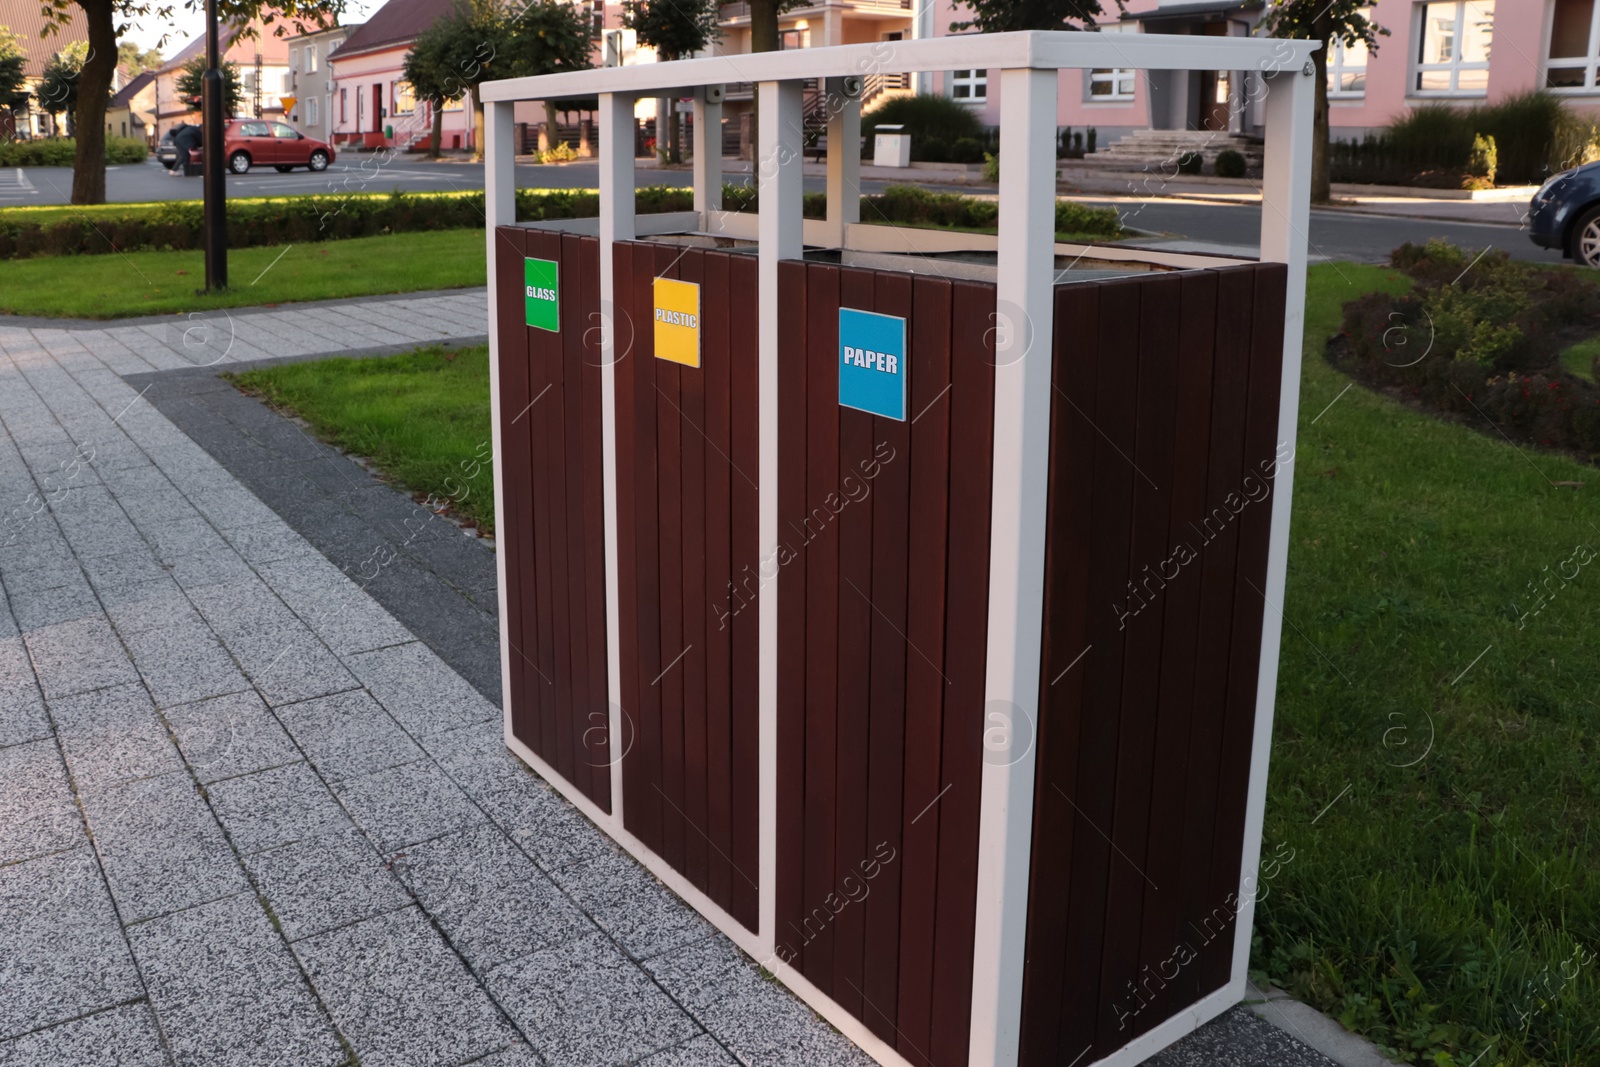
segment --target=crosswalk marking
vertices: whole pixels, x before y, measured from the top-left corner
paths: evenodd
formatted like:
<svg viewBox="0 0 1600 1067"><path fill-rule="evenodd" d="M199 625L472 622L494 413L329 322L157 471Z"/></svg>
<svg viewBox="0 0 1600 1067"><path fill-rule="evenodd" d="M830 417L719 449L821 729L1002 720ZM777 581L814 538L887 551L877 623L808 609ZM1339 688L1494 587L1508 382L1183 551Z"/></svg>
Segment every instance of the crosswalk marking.
<svg viewBox="0 0 1600 1067"><path fill-rule="evenodd" d="M0 170L0 200L22 200L29 196L37 196L38 192L20 168L14 168L7 170Z"/></svg>

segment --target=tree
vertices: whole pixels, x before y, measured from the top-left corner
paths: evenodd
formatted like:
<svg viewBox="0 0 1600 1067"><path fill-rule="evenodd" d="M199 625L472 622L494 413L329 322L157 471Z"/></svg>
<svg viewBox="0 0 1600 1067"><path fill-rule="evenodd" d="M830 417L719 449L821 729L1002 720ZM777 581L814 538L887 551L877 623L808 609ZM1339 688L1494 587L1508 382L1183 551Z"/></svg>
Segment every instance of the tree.
<svg viewBox="0 0 1600 1067"><path fill-rule="evenodd" d="M1063 30L1092 29L1098 17L1104 14L1100 0L965 0L965 6L973 16L968 20L951 24L950 29L956 33L972 29L987 33L1033 30ZM1121 9L1123 0L1117 0L1117 7Z"/></svg>
<svg viewBox="0 0 1600 1067"><path fill-rule="evenodd" d="M510 17L507 38L507 55L511 69L504 76L521 77L583 69L591 67L596 27L584 10L563 0L540 0L525 7ZM544 106L548 131L555 130L555 104L546 99ZM481 132L481 109L479 115Z"/></svg>
<svg viewBox="0 0 1600 1067"><path fill-rule="evenodd" d="M654 48L661 60L668 61L684 58L702 50L721 36L719 0L629 0L624 4L623 24L635 31L641 44ZM669 161L681 163L680 128L670 99L657 112L666 117ZM658 122L658 139L663 124Z"/></svg>
<svg viewBox="0 0 1600 1067"><path fill-rule="evenodd" d="M166 0L39 0L49 32L71 22L73 6L83 10L88 36L88 54L80 72L76 120L77 137L71 203L78 204L102 203L105 198L105 113L118 60L117 35L137 28L141 19L171 20L175 6ZM320 25L343 10L343 0L216 0L220 20L226 25L242 25L258 17L263 24L296 21Z"/></svg>
<svg viewBox="0 0 1600 1067"><path fill-rule="evenodd" d="M447 20L441 20L418 36L403 61L403 77L411 86L417 98L427 100L430 106L432 126L429 156L439 158L442 139L442 120L445 103L461 99L466 87L454 76L450 61L451 38Z"/></svg>
<svg viewBox="0 0 1600 1067"><path fill-rule="evenodd" d="M197 56L184 64L176 85L176 89L180 97L188 101L193 109L198 110L202 107L203 84L206 62L203 56ZM236 116L240 111L243 101L242 85L237 64L230 61L224 61L221 69L223 77L223 107L226 117Z"/></svg>
<svg viewBox="0 0 1600 1067"><path fill-rule="evenodd" d="M1318 40L1322 46L1312 54L1315 78L1311 198L1313 203L1328 203L1331 197L1331 178L1328 152L1330 136L1327 69L1329 51L1335 42L1348 46L1364 43L1371 54L1377 51L1377 36L1389 36L1389 31L1373 23L1363 12L1366 6L1364 0L1276 0L1261 21L1261 28L1273 37Z"/></svg>
<svg viewBox="0 0 1600 1067"><path fill-rule="evenodd" d="M83 42L74 42L52 56L43 69L36 96L41 111L53 116L63 112L76 112L80 88L81 73L87 54L87 45Z"/></svg>
<svg viewBox="0 0 1600 1067"><path fill-rule="evenodd" d="M118 47L118 65L131 76L160 68L165 63L159 49L142 50L134 41L123 40Z"/></svg>
<svg viewBox="0 0 1600 1067"><path fill-rule="evenodd" d="M20 39L4 26L0 26L0 108L9 109L22 106L28 98L24 77L25 57L20 45Z"/></svg>

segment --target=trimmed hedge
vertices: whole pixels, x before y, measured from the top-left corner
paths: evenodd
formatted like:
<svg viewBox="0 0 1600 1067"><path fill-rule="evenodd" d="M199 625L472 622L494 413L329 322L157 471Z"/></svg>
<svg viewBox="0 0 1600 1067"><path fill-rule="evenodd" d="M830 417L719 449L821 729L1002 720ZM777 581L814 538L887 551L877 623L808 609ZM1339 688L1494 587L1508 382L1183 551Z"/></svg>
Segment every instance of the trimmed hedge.
<svg viewBox="0 0 1600 1067"><path fill-rule="evenodd" d="M234 201L228 204L228 240L234 248L322 241L394 233L482 227L484 218L483 193L393 193ZM45 223L29 222L25 211L0 212L0 259L95 254L136 250L191 250L203 247L203 205L197 200L134 208L125 215L74 216ZM984 229L995 226L999 208L995 201L930 191L914 186L891 186L884 194L862 197L862 218L867 221ZM599 194L588 190L518 190L517 217L520 222L597 216ZM1121 233L1115 210L1057 201L1057 232L1115 236ZM693 210L691 189L655 186L637 189L636 210L642 214ZM723 189L726 210L755 211L759 199L755 188L729 184ZM818 219L825 214L825 195L813 192L804 196L804 216Z"/></svg>
<svg viewBox="0 0 1600 1067"><path fill-rule="evenodd" d="M0 166L19 167L53 166L70 167L75 163L76 141L69 138L56 138L0 142ZM149 149L144 141L136 138L108 137L106 141L106 160L112 164L128 164L142 162L148 157Z"/></svg>

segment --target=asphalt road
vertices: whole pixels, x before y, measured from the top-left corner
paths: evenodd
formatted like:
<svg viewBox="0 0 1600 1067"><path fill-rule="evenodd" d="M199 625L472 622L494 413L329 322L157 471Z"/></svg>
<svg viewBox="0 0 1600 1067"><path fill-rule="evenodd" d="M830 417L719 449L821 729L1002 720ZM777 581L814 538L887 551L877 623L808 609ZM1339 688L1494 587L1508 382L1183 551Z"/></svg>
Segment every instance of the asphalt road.
<svg viewBox="0 0 1600 1067"><path fill-rule="evenodd" d="M1331 210L1312 212L1308 250L1315 257L1380 263L1398 244L1440 236L1464 247L1503 247L1518 258L1558 263L1559 255L1535 247L1516 226L1456 222ZM382 164L375 156L350 154L319 175L301 169L285 174L261 167L244 176L228 176L229 195L244 196L320 193L458 190L482 188L483 166L469 163L434 163L397 159ZM1125 225L1160 236L1153 242L1168 248L1188 248L1255 255L1260 213L1259 205L1184 200L1171 198L1084 197L1085 202L1115 207L1123 214ZM115 202L197 199L201 180L173 175L153 162L107 168L108 199ZM69 201L71 173L69 168L0 169L0 206L65 204ZM524 188L596 187L599 169L593 163L560 166L518 165L517 181ZM688 185L692 179L689 171L640 169L639 184ZM864 181L864 192L880 192L888 182ZM807 190L821 190L821 177L806 177ZM1507 204L1507 222L1516 220L1517 206ZM983 191L949 185L951 191Z"/></svg>

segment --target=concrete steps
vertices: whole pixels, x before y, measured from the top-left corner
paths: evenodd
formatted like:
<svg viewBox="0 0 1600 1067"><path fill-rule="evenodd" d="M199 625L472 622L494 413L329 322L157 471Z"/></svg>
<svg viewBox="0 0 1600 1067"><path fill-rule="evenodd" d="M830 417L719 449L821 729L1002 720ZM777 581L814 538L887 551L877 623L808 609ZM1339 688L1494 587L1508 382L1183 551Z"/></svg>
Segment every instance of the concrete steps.
<svg viewBox="0 0 1600 1067"><path fill-rule="evenodd" d="M1231 149L1242 153L1250 170L1261 168L1263 147L1260 142L1238 135L1211 131L1150 129L1137 131L1097 151L1091 158L1097 162L1123 162L1140 165L1143 170L1174 162L1182 153L1191 151L1200 153L1209 166L1220 152Z"/></svg>

